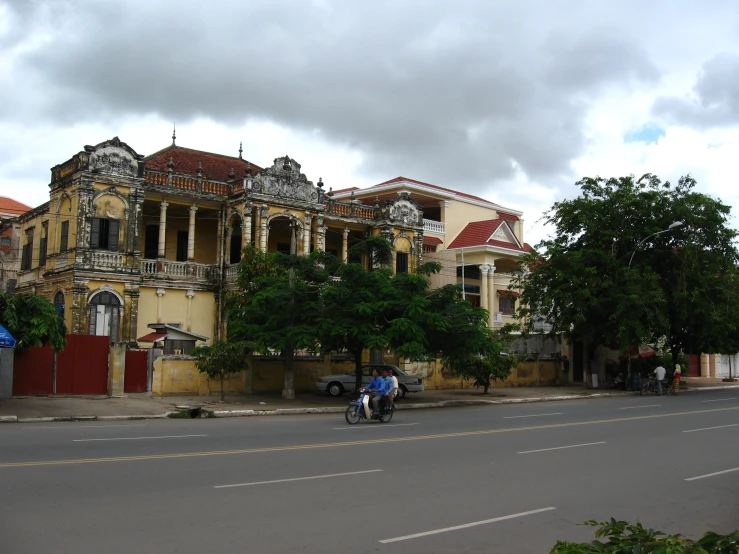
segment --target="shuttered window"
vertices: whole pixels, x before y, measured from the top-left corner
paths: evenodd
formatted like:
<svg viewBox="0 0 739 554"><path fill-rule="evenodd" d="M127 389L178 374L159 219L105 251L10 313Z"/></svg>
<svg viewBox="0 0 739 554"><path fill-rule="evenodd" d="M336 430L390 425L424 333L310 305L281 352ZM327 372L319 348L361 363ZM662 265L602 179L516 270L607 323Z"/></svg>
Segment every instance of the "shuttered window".
<svg viewBox="0 0 739 554"><path fill-rule="evenodd" d="M409 257L407 253L398 252L396 255L396 273L408 273L408 263Z"/></svg>
<svg viewBox="0 0 739 554"><path fill-rule="evenodd" d="M23 246L22 251L21 266L21 270L30 270L32 265L33 249L33 232L28 232L26 235L27 239L27 243Z"/></svg>
<svg viewBox="0 0 739 554"><path fill-rule="evenodd" d="M59 251L64 252L68 250L69 221L63 221L61 227L61 231L60 246Z"/></svg>
<svg viewBox="0 0 739 554"><path fill-rule="evenodd" d="M39 267L45 267L46 263L47 255L47 243L48 237L44 237L40 239L39 265Z"/></svg>
<svg viewBox="0 0 739 554"><path fill-rule="evenodd" d="M119 234L119 220L115 219L99 218L92 218L91 230L90 247L94 249L98 249L116 251L118 250Z"/></svg>

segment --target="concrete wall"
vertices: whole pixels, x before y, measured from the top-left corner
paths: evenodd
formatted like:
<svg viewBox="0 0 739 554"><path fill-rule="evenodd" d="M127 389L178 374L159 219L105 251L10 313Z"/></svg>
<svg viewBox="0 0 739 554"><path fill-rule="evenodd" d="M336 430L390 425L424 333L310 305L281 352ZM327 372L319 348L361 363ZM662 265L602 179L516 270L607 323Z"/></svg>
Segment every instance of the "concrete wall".
<svg viewBox="0 0 739 554"><path fill-rule="evenodd" d="M354 362L349 360L333 361L322 358L314 359L299 359L295 361L294 390L299 393L315 392L315 382L320 378L327 375L347 373L354 369ZM253 362L253 368L251 372L251 392L256 394L261 393L278 393L282 391L284 378L284 358L272 359L257 358Z"/></svg>
<svg viewBox="0 0 739 554"><path fill-rule="evenodd" d="M10 348L0 348L0 399L7 399L12 397L13 375L13 371L14 349Z"/></svg>
<svg viewBox="0 0 739 554"><path fill-rule="evenodd" d="M512 370L508 380L493 383L492 388L532 386L552 386L562 384L562 372L558 363L552 360L539 360L528 362L520 362L517 367ZM475 380L466 380L454 375L442 367L441 363L437 362L407 363L398 364L400 368L409 373L422 377L426 390L434 390L472 388Z"/></svg>
<svg viewBox="0 0 739 554"><path fill-rule="evenodd" d="M213 337L215 327L215 302L213 293L210 291L194 290L195 295L191 301L190 313L188 318L188 305L187 290L181 289L166 288L164 296L158 297L156 293L157 288L142 286L140 290L139 307L137 323L137 337L150 333L149 324L158 322L158 303L161 303L160 309L162 323L181 323L184 329L209 338L208 345Z"/></svg>

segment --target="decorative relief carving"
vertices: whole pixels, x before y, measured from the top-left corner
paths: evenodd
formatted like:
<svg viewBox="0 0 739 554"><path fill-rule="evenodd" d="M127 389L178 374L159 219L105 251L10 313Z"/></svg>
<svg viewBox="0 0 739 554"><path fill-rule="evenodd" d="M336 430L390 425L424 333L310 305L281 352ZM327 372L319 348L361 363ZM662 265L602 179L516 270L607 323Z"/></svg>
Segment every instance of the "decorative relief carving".
<svg viewBox="0 0 739 554"><path fill-rule="evenodd" d="M125 176L130 177L136 177L138 173L138 165L135 157L121 147L109 145L98 148L90 155L90 169L94 172L105 173Z"/></svg>
<svg viewBox="0 0 739 554"><path fill-rule="evenodd" d="M306 178L305 174L300 173L300 164L286 156L281 158L276 158L272 167L268 168L254 179L252 186L252 192L283 198L305 202L315 203L319 202L319 190Z"/></svg>
<svg viewBox="0 0 739 554"><path fill-rule="evenodd" d="M393 201L389 208L389 216L391 221L407 225L417 225L421 213L416 202L412 200L407 192L401 192L396 200Z"/></svg>

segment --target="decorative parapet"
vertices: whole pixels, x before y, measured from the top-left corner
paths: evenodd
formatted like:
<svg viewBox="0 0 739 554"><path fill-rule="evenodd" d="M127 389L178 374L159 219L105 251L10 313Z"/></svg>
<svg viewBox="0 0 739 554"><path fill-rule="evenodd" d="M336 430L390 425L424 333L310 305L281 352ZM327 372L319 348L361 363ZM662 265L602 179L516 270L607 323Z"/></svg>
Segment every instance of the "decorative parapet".
<svg viewBox="0 0 739 554"><path fill-rule="evenodd" d="M355 203L350 203L335 201L330 198L326 203L325 212L326 215L330 215L344 217L350 217L374 221L378 212L374 207L365 206Z"/></svg>
<svg viewBox="0 0 739 554"><path fill-rule="evenodd" d="M146 182L153 185L169 187L184 190L227 197L233 192L233 185L224 182L185 175L171 174L155 170L146 169L145 174Z"/></svg>

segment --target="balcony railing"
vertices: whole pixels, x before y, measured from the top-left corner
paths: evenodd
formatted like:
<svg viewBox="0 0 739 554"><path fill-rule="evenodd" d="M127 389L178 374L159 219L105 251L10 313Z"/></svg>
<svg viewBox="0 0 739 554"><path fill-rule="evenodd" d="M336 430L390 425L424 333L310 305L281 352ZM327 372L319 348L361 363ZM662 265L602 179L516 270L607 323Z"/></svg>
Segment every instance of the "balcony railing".
<svg viewBox="0 0 739 554"><path fill-rule="evenodd" d="M238 273L238 264L234 264L227 267L225 272L227 281L235 281L237 277Z"/></svg>
<svg viewBox="0 0 739 554"><path fill-rule="evenodd" d="M214 271L217 271L217 266L213 265L192 263L193 262L180 262L168 260L154 260L144 259L141 263L142 274L147 275L162 275L175 278L202 280L206 280L210 278Z"/></svg>
<svg viewBox="0 0 739 554"><path fill-rule="evenodd" d="M429 232L443 235L445 232L445 224L442 222L431 220L425 219L423 220L424 226L424 232Z"/></svg>
<svg viewBox="0 0 739 554"><path fill-rule="evenodd" d="M95 269L104 269L119 270L125 268L126 255L122 253L109 251L96 250L92 252L92 264Z"/></svg>
<svg viewBox="0 0 739 554"><path fill-rule="evenodd" d="M349 203L341 202L330 199L326 204L326 209L325 213L328 215L332 215L350 217L354 217L362 219L373 220L375 215L375 211L374 207L363 205L351 202Z"/></svg>

